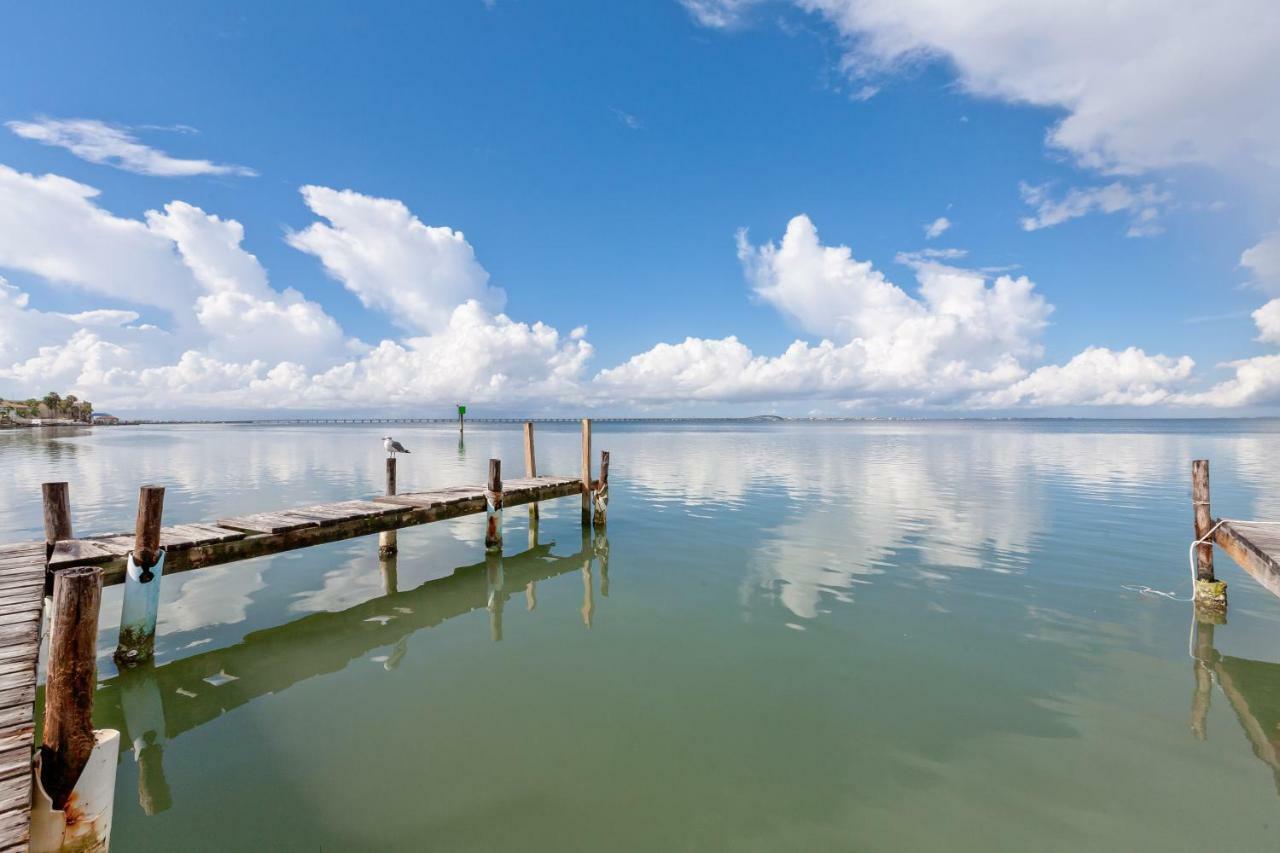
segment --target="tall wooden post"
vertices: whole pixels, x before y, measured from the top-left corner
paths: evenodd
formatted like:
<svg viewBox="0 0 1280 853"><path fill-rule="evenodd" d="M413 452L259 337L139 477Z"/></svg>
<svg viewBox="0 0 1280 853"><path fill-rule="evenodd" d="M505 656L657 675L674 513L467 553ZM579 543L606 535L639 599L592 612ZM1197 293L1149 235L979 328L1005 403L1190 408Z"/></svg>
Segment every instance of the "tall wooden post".
<svg viewBox="0 0 1280 853"><path fill-rule="evenodd" d="M1195 460L1192 464L1192 492L1194 515L1194 534L1197 541L1207 537L1212 527L1212 518L1210 504L1209 460ZM1206 542L1197 548L1197 580L1215 581L1213 561L1213 542Z"/></svg>
<svg viewBox="0 0 1280 853"><path fill-rule="evenodd" d="M69 498L69 487L67 482L49 482L42 484L43 514L46 549L46 563L51 556L57 542L73 539Z"/></svg>
<svg viewBox="0 0 1280 853"><path fill-rule="evenodd" d="M594 518L593 523L596 528L602 529L606 526L607 516L607 508L609 499L608 482L610 455L609 451L601 451L599 478L596 482L593 495L594 511Z"/></svg>
<svg viewBox="0 0 1280 853"><path fill-rule="evenodd" d="M96 642L101 594L102 571L93 567L77 567L56 572L54 581L41 762L41 782L55 809L63 809L93 750L96 741L92 721L93 702L96 683Z"/></svg>
<svg viewBox="0 0 1280 853"><path fill-rule="evenodd" d="M532 421L526 421L524 425L525 476L534 479L537 475L534 439L534 425ZM539 518L539 507L537 501L531 501L528 505L528 510L530 529L530 548L534 547L536 543L536 528Z"/></svg>
<svg viewBox="0 0 1280 853"><path fill-rule="evenodd" d="M379 558L383 559L394 556L398 553L398 539L397 530L382 531L379 535ZM392 455L386 459L386 492L388 496L397 494L396 469L396 457Z"/></svg>
<svg viewBox="0 0 1280 853"><path fill-rule="evenodd" d="M1213 562L1213 544L1209 537L1214 525L1211 512L1210 497L1209 460L1194 460L1192 464L1192 492L1194 515L1194 532L1196 541L1207 540L1196 547L1196 576L1194 598L1197 603L1212 608L1226 607L1226 583L1216 580Z"/></svg>
<svg viewBox="0 0 1280 853"><path fill-rule="evenodd" d="M582 427L582 522L584 527L591 523L591 511L592 507L591 496L592 483L591 478L591 419L584 418L581 423Z"/></svg>
<svg viewBox="0 0 1280 853"><path fill-rule="evenodd" d="M485 546L487 551L502 551L502 511L503 505L501 471L501 462L497 459L490 459L488 478L486 489L486 525Z"/></svg>
<svg viewBox="0 0 1280 853"><path fill-rule="evenodd" d="M161 528L165 487L156 485L144 485L140 489L133 550L128 557L118 645L114 657L119 664L130 664L151 659L153 655L162 569Z"/></svg>

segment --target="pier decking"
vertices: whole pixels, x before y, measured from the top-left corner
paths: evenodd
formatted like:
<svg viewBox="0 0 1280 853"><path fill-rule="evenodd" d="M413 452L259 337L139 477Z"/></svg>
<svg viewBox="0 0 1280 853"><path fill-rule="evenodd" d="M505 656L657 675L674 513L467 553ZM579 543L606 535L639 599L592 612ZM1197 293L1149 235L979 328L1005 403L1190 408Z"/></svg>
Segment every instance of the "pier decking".
<svg viewBox="0 0 1280 853"><path fill-rule="evenodd" d="M0 547L0 851L25 850L28 842L35 699L45 583L45 543L35 542Z"/></svg>
<svg viewBox="0 0 1280 853"><path fill-rule="evenodd" d="M165 574L194 569L473 514L486 513L486 490L484 486L462 486L315 505L225 518L206 523L182 524L162 528L160 542L167 552ZM48 566L52 571L91 564L103 568L105 585L123 581L127 555L134 547L134 533L115 533L57 542ZM507 480L502 483L503 505L510 506L580 494L583 488L582 478L542 476Z"/></svg>
<svg viewBox="0 0 1280 853"><path fill-rule="evenodd" d="M501 578L503 508L530 504L531 531L536 531L538 501L580 495L583 527L603 531L607 509L609 453L602 451L599 480L591 478L591 420L582 420L582 476L536 476L532 422L525 423L525 477L502 480L500 459L489 459L487 483L397 494L395 455L386 460L387 488L383 495L162 526L164 486L141 486L135 531L76 537L73 533L68 483L43 483L45 541L0 546L0 852L27 849L31 838L35 699L46 595L52 588L54 598L48 686L45 696L44 766L40 775L54 804L68 802L90 752L77 753L86 738L93 740L94 663L101 585L126 583L117 658L125 673L137 665L152 666L160 576L379 533L378 555L394 576L396 530L473 514L486 514L485 561L495 560ZM61 832L62 850L99 844L109 832L109 801L105 811L84 815L68 806L49 824L49 812L41 812L39 838Z"/></svg>
<svg viewBox="0 0 1280 853"><path fill-rule="evenodd" d="M1214 572L1213 546L1217 544L1264 587L1280 597L1280 522L1272 521L1214 518L1211 511L1209 461L1201 459L1192 461L1192 497L1194 540L1191 547L1195 580L1193 597L1198 604L1214 609L1226 609L1226 584L1218 580Z"/></svg>
<svg viewBox="0 0 1280 853"><path fill-rule="evenodd" d="M1280 597L1280 524L1273 524L1245 521L1219 521L1213 534L1214 542L1228 554L1261 584L1275 594Z"/></svg>

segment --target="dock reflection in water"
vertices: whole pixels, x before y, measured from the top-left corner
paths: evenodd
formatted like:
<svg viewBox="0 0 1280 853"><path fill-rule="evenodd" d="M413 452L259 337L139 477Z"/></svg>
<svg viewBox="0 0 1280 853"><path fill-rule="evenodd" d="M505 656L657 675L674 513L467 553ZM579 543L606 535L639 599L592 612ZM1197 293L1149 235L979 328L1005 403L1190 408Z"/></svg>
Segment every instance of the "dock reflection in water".
<svg viewBox="0 0 1280 853"><path fill-rule="evenodd" d="M589 629L595 612L592 573L593 560L600 571L602 596L608 594L609 547L605 534L584 530L579 552L562 557L551 554L554 543L538 544L535 524L530 533L530 549L512 556L489 554L483 562L459 568L449 575L404 592L397 591L397 557L379 560L385 594L339 612L319 612L286 624L250 633L234 645L156 666L154 662L123 671L101 683L95 697L95 724L122 731L122 747L131 748L139 771L139 803L148 816L168 809L173 800L162 766L167 742L263 695L279 693L304 680L341 670L379 647L393 647L382 666L393 671L406 654L408 636L480 609L488 610L491 640L503 640L503 611L510 597L523 593L528 611L536 607L536 584L577 570L583 575L584 593L581 615Z"/></svg>
<svg viewBox="0 0 1280 853"><path fill-rule="evenodd" d="M1216 681L1234 713L1257 758L1272 769L1278 795L1280 792L1280 664L1222 655L1214 646L1216 624L1210 621L1197 621L1194 630L1193 648L1195 683L1191 719L1191 731L1200 740L1208 740L1207 719L1211 703L1213 682Z"/></svg>

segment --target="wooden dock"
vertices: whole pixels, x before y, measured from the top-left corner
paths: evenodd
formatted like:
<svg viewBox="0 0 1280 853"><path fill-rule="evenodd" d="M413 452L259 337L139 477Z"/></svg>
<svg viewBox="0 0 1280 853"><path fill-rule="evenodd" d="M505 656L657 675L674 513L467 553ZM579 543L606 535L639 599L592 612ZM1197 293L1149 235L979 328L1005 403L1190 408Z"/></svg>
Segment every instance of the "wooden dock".
<svg viewBox="0 0 1280 853"><path fill-rule="evenodd" d="M37 663L40 647L45 584L45 542L0 546L0 851L26 850L28 844L34 723L34 705L37 683Z"/></svg>
<svg viewBox="0 0 1280 853"><path fill-rule="evenodd" d="M1219 520L1213 534L1213 541L1261 584L1273 593L1280 597L1280 525L1245 521Z"/></svg>
<svg viewBox="0 0 1280 853"><path fill-rule="evenodd" d="M1226 607L1226 584L1218 580L1214 572L1213 545L1218 545L1265 588L1280 597L1280 521L1243 520L1212 517L1210 501L1209 460L1195 460L1192 464L1192 496L1195 539L1193 543L1195 586L1194 597L1198 604L1221 609Z"/></svg>
<svg viewBox="0 0 1280 853"><path fill-rule="evenodd" d="M485 486L462 486L449 488L305 506L161 528L160 544L166 551L165 575L330 542L486 512L487 508ZM114 533L57 542L48 567L54 571L81 565L101 566L106 586L123 581L126 557L134 547L135 533ZM543 476L502 481L503 506L513 506L579 494L583 491L582 478Z"/></svg>
<svg viewBox="0 0 1280 853"><path fill-rule="evenodd" d="M109 831L110 802L96 804L98 812L82 812L80 804L63 806L74 801L73 787L97 750L92 722L95 685L97 627L101 585L125 583L120 639L115 655L123 673L138 665L151 666L161 576L378 533L380 558L394 560L397 530L473 514L486 514L485 557L501 567L503 508L530 504L531 530L536 530L538 501L580 495L583 527L603 532L608 500L609 453L602 452L599 480L591 478L591 420L582 421L582 476L536 476L532 422L525 422L525 475L503 481L500 460L490 459L486 483L397 494L395 454L386 459L387 488L384 495L162 526L164 487L141 486L135 531L74 537L68 483L43 484L45 541L0 546L0 852L27 849L31 840L35 701L46 597L52 591L50 655L40 776L52 802L62 850L96 849ZM49 811L40 811L35 838L49 835Z"/></svg>

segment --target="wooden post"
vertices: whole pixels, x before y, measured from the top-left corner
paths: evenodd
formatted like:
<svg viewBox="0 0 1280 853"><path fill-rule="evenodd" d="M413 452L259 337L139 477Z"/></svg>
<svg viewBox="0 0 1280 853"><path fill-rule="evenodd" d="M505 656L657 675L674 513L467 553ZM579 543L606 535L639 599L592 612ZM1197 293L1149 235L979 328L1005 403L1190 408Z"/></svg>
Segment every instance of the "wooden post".
<svg viewBox="0 0 1280 853"><path fill-rule="evenodd" d="M394 551L389 555L383 556L380 548L379 566L383 584L384 595L393 595L398 593L398 558Z"/></svg>
<svg viewBox="0 0 1280 853"><path fill-rule="evenodd" d="M1192 464L1192 492L1194 515L1194 534L1197 541L1207 537L1212 527L1212 519L1210 505L1209 460L1195 460ZM1197 548L1197 580L1215 581L1213 562L1213 549L1212 542L1206 542Z"/></svg>
<svg viewBox="0 0 1280 853"><path fill-rule="evenodd" d="M592 507L591 498L591 419L584 418L581 422L582 428L582 522L584 527L591 523L591 511Z"/></svg>
<svg viewBox="0 0 1280 853"><path fill-rule="evenodd" d="M165 487L157 485L143 485L140 490L135 530L134 560L143 568L151 568L158 562L160 554L160 534L162 519Z"/></svg>
<svg viewBox="0 0 1280 853"><path fill-rule="evenodd" d="M594 486L594 518L593 523L596 528L602 529L606 526L609 495L608 490L608 478L610 455L609 451L601 451L600 475Z"/></svg>
<svg viewBox="0 0 1280 853"><path fill-rule="evenodd" d="M145 484L140 490L136 523L134 548L130 555L126 575L118 644L114 657L118 664L124 665L150 660L153 655L162 568L160 542L165 487Z"/></svg>
<svg viewBox="0 0 1280 853"><path fill-rule="evenodd" d="M398 554L398 538L397 531L392 530L379 533L379 558L384 559ZM397 494L396 469L396 460L394 454L386 459L386 492L388 496Z"/></svg>
<svg viewBox="0 0 1280 853"><path fill-rule="evenodd" d="M1210 505L1209 460L1195 460L1192 464L1192 492L1194 516L1194 532L1196 541L1206 540L1196 548L1196 577L1194 599L1199 604L1211 607L1222 608L1226 606L1226 584L1216 580L1213 562L1213 543L1209 538L1214 526Z"/></svg>
<svg viewBox="0 0 1280 853"><path fill-rule="evenodd" d="M524 427L525 477L532 478L537 477L534 438L534 425L532 421L526 421ZM531 542L530 547L534 547L536 536L535 528L539 519L539 507L537 501L531 501L528 505L528 510Z"/></svg>
<svg viewBox="0 0 1280 853"><path fill-rule="evenodd" d="M502 496L501 463L499 459L490 459L489 464L488 482L486 488L486 525L485 546L488 551L502 551L502 511L503 501Z"/></svg>
<svg viewBox="0 0 1280 853"><path fill-rule="evenodd" d="M52 555L56 542L73 539L69 499L69 487L67 482L49 482L42 484L43 514L46 548L46 563Z"/></svg>
<svg viewBox="0 0 1280 853"><path fill-rule="evenodd" d="M41 763L41 782L55 809L63 809L95 745L92 716L96 677L96 642L101 594L102 571L93 567L77 567L56 572L54 582Z"/></svg>

